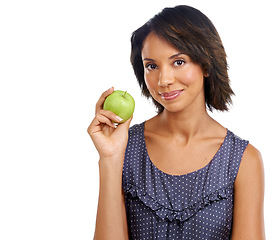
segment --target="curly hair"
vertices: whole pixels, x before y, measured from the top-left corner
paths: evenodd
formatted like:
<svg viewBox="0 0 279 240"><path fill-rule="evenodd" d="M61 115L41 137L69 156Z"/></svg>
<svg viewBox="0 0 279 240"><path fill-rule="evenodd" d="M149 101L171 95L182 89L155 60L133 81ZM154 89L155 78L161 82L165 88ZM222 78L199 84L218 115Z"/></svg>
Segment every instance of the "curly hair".
<svg viewBox="0 0 279 240"><path fill-rule="evenodd" d="M144 42L146 38L151 32L164 39L178 50L188 55L194 63L199 64L208 77L204 77L204 89L206 106L211 111L214 109L224 111L228 111L228 105L233 103L231 97L234 93L230 86L230 81L228 75L228 71L227 56L220 37L216 29L210 19L198 10L189 6L182 5L172 8L166 8L152 18L140 28L133 32L131 39L131 63L133 67L136 78L141 88L142 94L148 98L151 97L160 114L165 108L152 98L146 85L144 77L144 69L141 54Z"/></svg>

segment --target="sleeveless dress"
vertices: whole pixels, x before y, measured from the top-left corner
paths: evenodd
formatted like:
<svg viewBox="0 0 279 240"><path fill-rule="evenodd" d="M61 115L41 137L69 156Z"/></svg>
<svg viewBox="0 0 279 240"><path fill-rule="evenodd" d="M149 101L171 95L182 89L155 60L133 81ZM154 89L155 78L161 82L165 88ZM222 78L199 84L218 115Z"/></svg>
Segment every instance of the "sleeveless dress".
<svg viewBox="0 0 279 240"><path fill-rule="evenodd" d="M144 121L143 123L135 125L129 129L129 138L126 150L123 168L123 176L122 183L125 194L125 201L129 234L129 239L136 240L151 240L155 239L164 240L177 240L190 239L194 240L205 239L218 239L223 240L230 239L232 230L234 184L242 157L244 151L248 144L248 141L242 140L233 133L228 130L223 143L218 151L209 163L204 167L196 171L183 175L170 175L163 172L156 167L149 158L145 143L144 132Z"/></svg>

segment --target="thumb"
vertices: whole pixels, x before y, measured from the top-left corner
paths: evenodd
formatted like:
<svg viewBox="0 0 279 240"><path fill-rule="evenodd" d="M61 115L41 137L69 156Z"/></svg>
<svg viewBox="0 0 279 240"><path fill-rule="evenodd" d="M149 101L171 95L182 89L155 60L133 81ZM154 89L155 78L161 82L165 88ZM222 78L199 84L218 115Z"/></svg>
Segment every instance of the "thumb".
<svg viewBox="0 0 279 240"><path fill-rule="evenodd" d="M128 119L128 120L123 123L119 124L117 128L126 129L127 132L129 129L129 127L131 123L133 116L132 117Z"/></svg>

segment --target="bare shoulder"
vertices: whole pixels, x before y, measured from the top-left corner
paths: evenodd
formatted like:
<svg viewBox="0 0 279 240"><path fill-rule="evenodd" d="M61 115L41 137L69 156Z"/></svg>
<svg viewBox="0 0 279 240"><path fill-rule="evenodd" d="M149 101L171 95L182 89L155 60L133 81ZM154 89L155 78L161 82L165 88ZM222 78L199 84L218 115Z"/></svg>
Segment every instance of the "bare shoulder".
<svg viewBox="0 0 279 240"><path fill-rule="evenodd" d="M243 158L246 159L256 159L260 161L262 161L262 159L260 151L251 144L248 144L248 145L244 152Z"/></svg>
<svg viewBox="0 0 279 240"><path fill-rule="evenodd" d="M237 184L247 178L258 179L259 177L262 178L263 176L264 169L262 156L260 151L251 144L248 144L248 145L244 152L240 166L238 174L236 180L236 184Z"/></svg>
<svg viewBox="0 0 279 240"><path fill-rule="evenodd" d="M234 198L233 225L233 230L232 239L250 239L261 240L265 239L264 220L263 201L264 203L264 175L263 162L262 157L260 151L250 144L249 144L244 152L243 156L235 183Z"/></svg>

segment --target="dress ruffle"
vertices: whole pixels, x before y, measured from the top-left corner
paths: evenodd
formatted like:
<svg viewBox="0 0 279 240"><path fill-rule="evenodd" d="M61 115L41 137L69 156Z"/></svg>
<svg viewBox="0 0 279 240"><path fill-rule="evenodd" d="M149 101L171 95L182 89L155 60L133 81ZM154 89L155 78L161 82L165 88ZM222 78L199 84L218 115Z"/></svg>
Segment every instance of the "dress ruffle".
<svg viewBox="0 0 279 240"><path fill-rule="evenodd" d="M213 203L221 200L226 199L233 195L233 184L219 189L206 195L206 196L202 197L195 203L187 206L182 209L177 210L165 207L161 204L155 199L150 196L142 189L137 186L132 184L128 182L123 181L123 187L126 194L131 194L132 197L138 197L146 206L150 208L155 212L157 216L164 220L168 220L170 221L177 220L182 222L190 218L194 215L199 211L209 205Z"/></svg>

